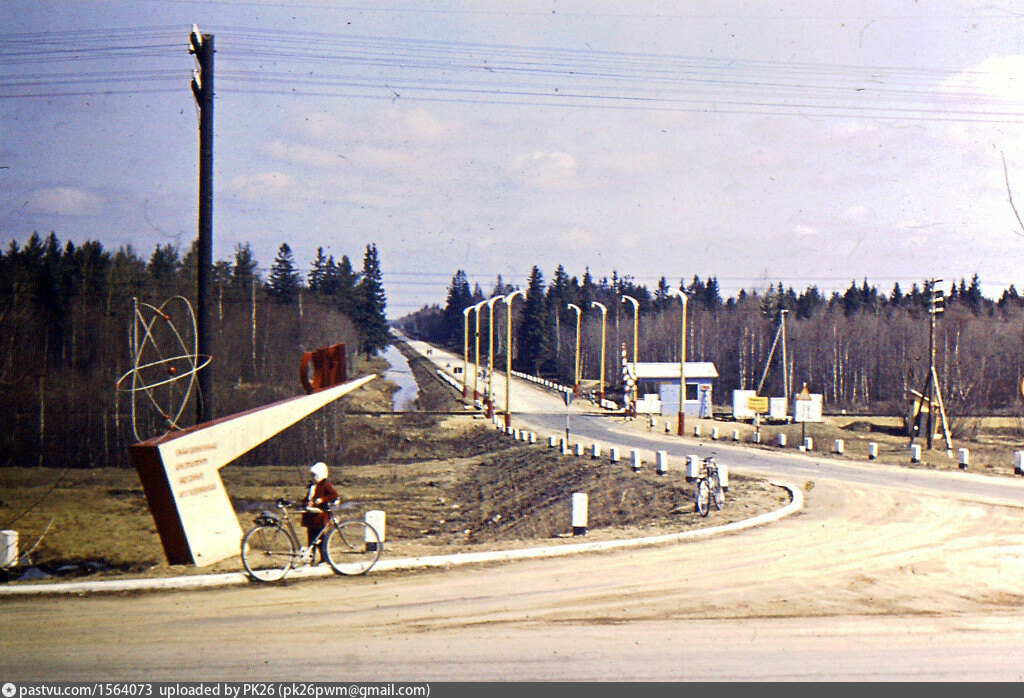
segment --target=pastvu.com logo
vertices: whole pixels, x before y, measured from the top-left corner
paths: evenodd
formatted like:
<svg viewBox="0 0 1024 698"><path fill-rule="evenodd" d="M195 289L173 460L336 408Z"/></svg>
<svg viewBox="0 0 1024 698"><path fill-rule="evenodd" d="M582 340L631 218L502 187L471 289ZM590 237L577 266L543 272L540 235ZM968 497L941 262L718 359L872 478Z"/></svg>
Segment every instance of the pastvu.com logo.
<svg viewBox="0 0 1024 698"><path fill-rule="evenodd" d="M16 686L12 683L8 682L3 684L2 689L0 689L4 698L11 698L15 695L16 691Z"/></svg>

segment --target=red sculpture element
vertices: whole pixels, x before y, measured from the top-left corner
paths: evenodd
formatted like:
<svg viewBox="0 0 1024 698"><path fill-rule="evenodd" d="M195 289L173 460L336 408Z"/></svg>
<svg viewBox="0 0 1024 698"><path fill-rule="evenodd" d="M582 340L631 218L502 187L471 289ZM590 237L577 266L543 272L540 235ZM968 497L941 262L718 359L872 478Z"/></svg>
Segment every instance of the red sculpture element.
<svg viewBox="0 0 1024 698"><path fill-rule="evenodd" d="M307 394L312 394L345 382L347 378L345 344L337 344L327 347L323 347L310 352L304 352L301 358L299 375L301 384ZM308 373L312 364L312 378Z"/></svg>

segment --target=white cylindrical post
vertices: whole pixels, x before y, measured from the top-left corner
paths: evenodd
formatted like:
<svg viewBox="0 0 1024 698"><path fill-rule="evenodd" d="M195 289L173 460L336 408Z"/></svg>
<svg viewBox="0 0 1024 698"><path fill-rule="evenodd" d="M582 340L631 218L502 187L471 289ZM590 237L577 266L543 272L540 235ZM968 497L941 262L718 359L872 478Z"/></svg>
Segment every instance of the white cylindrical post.
<svg viewBox="0 0 1024 698"><path fill-rule="evenodd" d="M1017 474L1024 475L1024 451L1016 451L1014 454L1014 473Z"/></svg>
<svg viewBox="0 0 1024 698"><path fill-rule="evenodd" d="M718 427L713 427L711 431L711 436L712 440L718 440L719 436L719 431Z"/></svg>
<svg viewBox="0 0 1024 698"><path fill-rule="evenodd" d="M701 462L700 456L691 454L686 456L686 473L685 477L688 482L694 481L699 477Z"/></svg>
<svg viewBox="0 0 1024 698"><path fill-rule="evenodd" d="M917 463L921 461L921 454L922 450L919 444L912 445L910 450L911 454L911 463Z"/></svg>
<svg viewBox="0 0 1024 698"><path fill-rule="evenodd" d="M584 454L584 447L582 442L575 444L575 455L578 457L582 457Z"/></svg>
<svg viewBox="0 0 1024 698"><path fill-rule="evenodd" d="M694 428L694 435L695 437L699 437L701 432L700 425L695 425Z"/></svg>
<svg viewBox="0 0 1024 698"><path fill-rule="evenodd" d="M835 454L842 455L844 452L844 439L835 439L834 450Z"/></svg>
<svg viewBox="0 0 1024 698"><path fill-rule="evenodd" d="M566 439L560 439L561 453L563 455L568 455L570 452L570 445Z"/></svg>
<svg viewBox="0 0 1024 698"><path fill-rule="evenodd" d="M787 435L784 433L778 433L778 447L785 448L787 444Z"/></svg>
<svg viewBox="0 0 1024 698"><path fill-rule="evenodd" d="M732 439L734 442L738 442L740 438L739 431L738 429L734 429L732 433Z"/></svg>
<svg viewBox="0 0 1024 698"><path fill-rule="evenodd" d="M967 469L969 465L969 450L966 448L960 448L958 451L958 465L960 469Z"/></svg>
<svg viewBox="0 0 1024 698"><path fill-rule="evenodd" d="M556 445L557 441L556 440L557 437L553 436L549 436L549 440L548 442L549 448L554 448Z"/></svg>
<svg viewBox="0 0 1024 698"><path fill-rule="evenodd" d="M803 443L805 451L813 451L814 446L812 437L805 437Z"/></svg>
<svg viewBox="0 0 1024 698"><path fill-rule="evenodd" d="M380 510L371 510L366 512L365 517L365 521L377 532L379 541L382 546L385 541L386 519L385 511ZM372 539L372 535L368 530L365 536L366 550L375 550L377 542Z"/></svg>
<svg viewBox="0 0 1024 698"><path fill-rule="evenodd" d="M571 516L572 532L574 536L585 535L587 531L588 513L588 495L585 493L573 493L571 500Z"/></svg>
<svg viewBox="0 0 1024 698"><path fill-rule="evenodd" d="M640 452L637 450L632 450L631 453L632 469L635 471L640 471L642 464L640 456Z"/></svg>
<svg viewBox="0 0 1024 698"><path fill-rule="evenodd" d="M668 471L667 464L667 453L664 449L656 452L657 473L660 475L666 475Z"/></svg>
<svg viewBox="0 0 1024 698"><path fill-rule="evenodd" d="M529 434L529 443L531 444L535 444L536 442L536 435L532 430Z"/></svg>
<svg viewBox="0 0 1024 698"><path fill-rule="evenodd" d="M670 433L669 420L666 420L664 428L664 432L665 434L669 434Z"/></svg>
<svg viewBox="0 0 1024 698"><path fill-rule="evenodd" d="M0 569L8 568L16 564L18 559L19 553L18 547L19 535L17 531L13 530L2 530L0 533Z"/></svg>
<svg viewBox="0 0 1024 698"><path fill-rule="evenodd" d="M724 491L728 492L729 488L729 474L728 465L720 463L718 467L720 483Z"/></svg>
<svg viewBox="0 0 1024 698"><path fill-rule="evenodd" d="M601 454L601 446L596 442L592 444L592 459L596 459L600 458Z"/></svg>
<svg viewBox="0 0 1024 698"><path fill-rule="evenodd" d="M868 449L868 454L869 460L873 460L877 459L878 453L878 444L875 442L869 442Z"/></svg>
<svg viewBox="0 0 1024 698"><path fill-rule="evenodd" d="M619 447L615 446L610 448L610 458L611 462L616 462L616 463L620 461L620 454Z"/></svg>
<svg viewBox="0 0 1024 698"><path fill-rule="evenodd" d="M760 431L755 431L752 435L751 437L751 441L756 444L760 444L761 442L761 435Z"/></svg>

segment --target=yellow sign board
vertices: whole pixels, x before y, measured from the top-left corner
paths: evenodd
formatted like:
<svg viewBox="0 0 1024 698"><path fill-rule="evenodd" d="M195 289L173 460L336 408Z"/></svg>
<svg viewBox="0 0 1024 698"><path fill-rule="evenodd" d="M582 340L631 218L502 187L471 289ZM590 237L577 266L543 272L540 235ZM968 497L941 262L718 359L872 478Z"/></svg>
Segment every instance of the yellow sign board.
<svg viewBox="0 0 1024 698"><path fill-rule="evenodd" d="M757 413L767 413L769 410L769 397L752 396L747 398L747 406L750 411Z"/></svg>

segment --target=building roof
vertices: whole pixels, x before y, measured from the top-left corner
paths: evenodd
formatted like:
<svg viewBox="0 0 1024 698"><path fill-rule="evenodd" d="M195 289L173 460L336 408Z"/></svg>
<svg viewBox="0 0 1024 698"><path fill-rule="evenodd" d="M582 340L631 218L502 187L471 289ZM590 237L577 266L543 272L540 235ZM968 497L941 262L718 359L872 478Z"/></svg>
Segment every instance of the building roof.
<svg viewBox="0 0 1024 698"><path fill-rule="evenodd" d="M673 379L678 380L680 375L680 366L678 362L638 362L636 366L637 379ZM717 378L719 375L715 366L712 362L685 362L685 374L687 379L706 379Z"/></svg>

